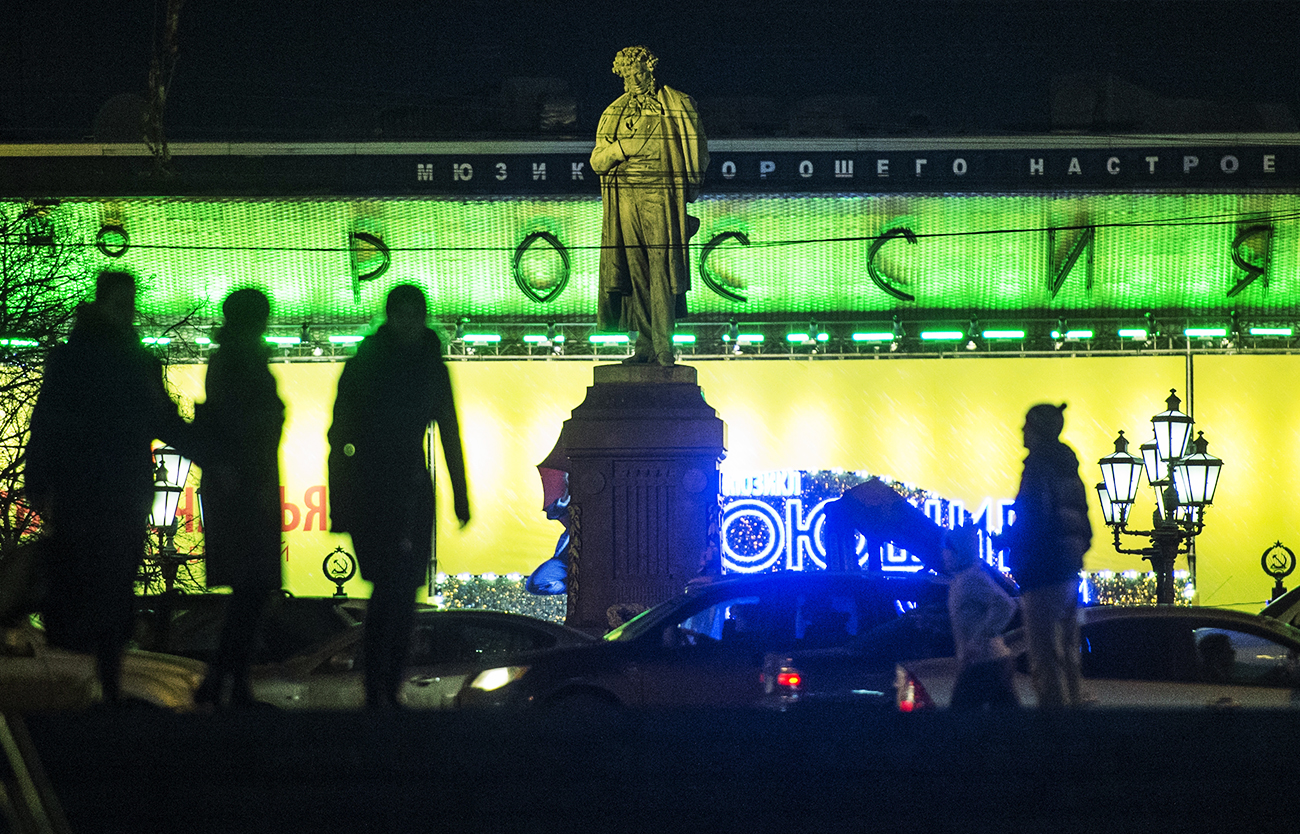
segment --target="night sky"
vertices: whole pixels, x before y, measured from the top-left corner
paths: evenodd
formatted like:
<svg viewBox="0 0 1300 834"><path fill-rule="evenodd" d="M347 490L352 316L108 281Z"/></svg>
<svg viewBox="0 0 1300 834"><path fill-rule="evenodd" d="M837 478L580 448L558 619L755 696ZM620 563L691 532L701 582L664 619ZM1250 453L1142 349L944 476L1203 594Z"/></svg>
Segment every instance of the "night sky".
<svg viewBox="0 0 1300 834"><path fill-rule="evenodd" d="M575 135L587 136L602 107L621 91L609 67L618 48L643 42L660 56L660 79L697 97L705 111L710 100L759 96L775 99L783 108L818 95L874 97L877 115L869 132L901 134L917 112L936 132L1011 133L1049 130L1051 78L1082 73L1108 73L1167 99L1278 103L1300 113L1300 86L1295 83L1300 4L1275 2L935 2L682 2L584 4L525 0L434 3L390 0L374 3L186 0L180 11L179 52L165 120L171 140L322 139L379 122L375 114L459 103L461 114L498 94L507 78L556 77L579 104ZM167 1L91 5L63 0L20 0L0 34L0 141L63 141L93 138L100 109L116 95L144 96L154 35Z"/></svg>

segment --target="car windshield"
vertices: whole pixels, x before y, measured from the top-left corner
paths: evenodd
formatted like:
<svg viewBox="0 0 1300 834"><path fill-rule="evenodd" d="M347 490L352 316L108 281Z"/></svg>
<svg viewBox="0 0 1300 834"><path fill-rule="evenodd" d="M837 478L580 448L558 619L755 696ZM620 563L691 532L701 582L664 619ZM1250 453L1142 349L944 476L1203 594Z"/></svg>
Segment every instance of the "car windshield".
<svg viewBox="0 0 1300 834"><path fill-rule="evenodd" d="M604 635L607 641L630 641L652 632L658 641L666 628L675 632L675 636L663 638L695 645L758 643L771 650L780 648L801 649L829 648L860 643L883 633L879 630L904 619L910 632L932 630L947 635L946 617L921 616L937 609L944 616L945 587L923 578L840 578L824 576L812 581L811 577L792 577L785 581L723 583L691 593L646 611Z"/></svg>
<svg viewBox="0 0 1300 834"><path fill-rule="evenodd" d="M647 628L651 618L650 615L657 609L649 609L639 613L635 616L602 636L604 640L611 641L631 640Z"/></svg>

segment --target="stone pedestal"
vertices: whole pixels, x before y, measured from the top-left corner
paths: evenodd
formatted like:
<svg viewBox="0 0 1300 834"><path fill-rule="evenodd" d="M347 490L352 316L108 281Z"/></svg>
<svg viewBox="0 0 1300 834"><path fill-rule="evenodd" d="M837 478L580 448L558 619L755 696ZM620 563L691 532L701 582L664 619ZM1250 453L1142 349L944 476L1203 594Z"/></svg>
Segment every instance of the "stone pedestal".
<svg viewBox="0 0 1300 834"><path fill-rule="evenodd" d="M617 602L649 607L681 592L688 580L697 575L706 549L719 547L719 463L726 451L726 425L705 401L693 367L679 365L669 368L653 365L601 365L594 368L594 383L564 426L561 438L570 462L571 528L567 624L599 635L608 629L606 610Z"/></svg>

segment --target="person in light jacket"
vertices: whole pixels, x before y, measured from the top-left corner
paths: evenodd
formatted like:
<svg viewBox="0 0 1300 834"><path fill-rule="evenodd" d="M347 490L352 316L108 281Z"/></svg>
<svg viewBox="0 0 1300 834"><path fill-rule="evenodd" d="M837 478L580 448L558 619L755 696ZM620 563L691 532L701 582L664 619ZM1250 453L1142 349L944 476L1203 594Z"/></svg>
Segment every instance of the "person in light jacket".
<svg viewBox="0 0 1300 834"><path fill-rule="evenodd" d="M992 569L979 559L973 527L945 532L942 552L945 570L951 577L948 595L948 607L959 669L950 705L953 710L988 708L1013 708L1020 705L1014 686L1014 669L1013 658L1003 638L1003 633L1017 611L1016 602L988 572Z"/></svg>

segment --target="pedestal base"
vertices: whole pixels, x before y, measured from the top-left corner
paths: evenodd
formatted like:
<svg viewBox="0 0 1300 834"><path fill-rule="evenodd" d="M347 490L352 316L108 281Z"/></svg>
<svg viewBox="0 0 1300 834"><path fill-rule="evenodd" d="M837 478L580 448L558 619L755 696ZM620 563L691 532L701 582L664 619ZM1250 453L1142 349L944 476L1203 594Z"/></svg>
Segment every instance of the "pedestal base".
<svg viewBox="0 0 1300 834"><path fill-rule="evenodd" d="M607 610L617 603L647 608L682 591L687 581L697 575L710 549L719 547L719 462L725 454L725 424L705 401L690 366L606 365L594 368L594 383L563 428L562 439L570 463L571 521L568 624L597 634L608 630Z"/></svg>

